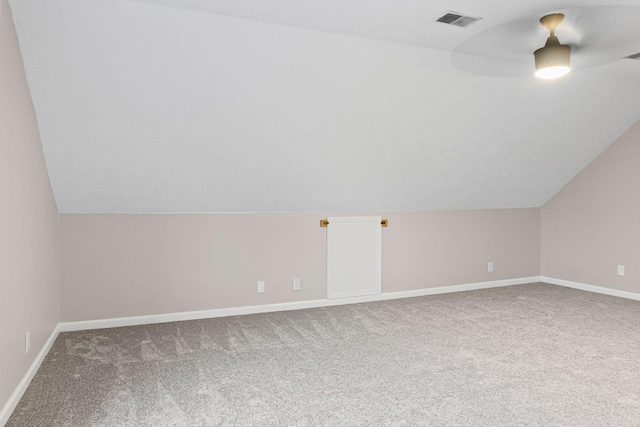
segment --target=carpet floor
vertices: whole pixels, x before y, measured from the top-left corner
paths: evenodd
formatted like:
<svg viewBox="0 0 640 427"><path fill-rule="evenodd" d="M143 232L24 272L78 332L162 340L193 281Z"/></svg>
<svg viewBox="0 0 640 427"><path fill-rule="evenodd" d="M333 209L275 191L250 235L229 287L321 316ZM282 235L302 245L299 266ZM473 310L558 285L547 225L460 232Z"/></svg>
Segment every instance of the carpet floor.
<svg viewBox="0 0 640 427"><path fill-rule="evenodd" d="M6 426L526 426L640 426L640 302L538 283L476 291L294 311L75 332L60 334Z"/></svg>

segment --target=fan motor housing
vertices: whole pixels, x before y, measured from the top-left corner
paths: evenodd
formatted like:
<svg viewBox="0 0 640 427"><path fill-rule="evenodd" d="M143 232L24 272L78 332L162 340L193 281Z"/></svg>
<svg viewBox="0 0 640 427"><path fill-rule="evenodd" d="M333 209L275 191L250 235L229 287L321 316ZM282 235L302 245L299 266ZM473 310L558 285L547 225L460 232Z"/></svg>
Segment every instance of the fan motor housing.
<svg viewBox="0 0 640 427"><path fill-rule="evenodd" d="M555 44L549 44L549 43L542 48L538 49L534 52L536 70L543 68L554 66L569 66L570 59L571 47L567 45Z"/></svg>

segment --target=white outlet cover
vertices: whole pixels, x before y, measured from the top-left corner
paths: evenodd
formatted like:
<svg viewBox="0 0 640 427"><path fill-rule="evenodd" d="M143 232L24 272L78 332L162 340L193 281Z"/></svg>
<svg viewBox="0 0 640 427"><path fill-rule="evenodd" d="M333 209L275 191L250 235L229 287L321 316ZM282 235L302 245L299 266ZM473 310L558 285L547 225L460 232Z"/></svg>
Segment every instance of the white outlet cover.
<svg viewBox="0 0 640 427"><path fill-rule="evenodd" d="M625 274L625 266L623 265L618 265L617 268L617 274L620 276L624 276Z"/></svg>
<svg viewBox="0 0 640 427"><path fill-rule="evenodd" d="M257 292L260 293L264 293L265 291L265 282L263 281L258 281L257 284Z"/></svg>
<svg viewBox="0 0 640 427"><path fill-rule="evenodd" d="M28 354L30 350L30 332L27 332L25 335L25 354Z"/></svg>
<svg viewBox="0 0 640 427"><path fill-rule="evenodd" d="M300 279L293 279L292 282L292 289L295 291L299 291L300 289Z"/></svg>
<svg viewBox="0 0 640 427"><path fill-rule="evenodd" d="M489 262L488 265L488 272L493 272L494 270L494 266L493 262Z"/></svg>

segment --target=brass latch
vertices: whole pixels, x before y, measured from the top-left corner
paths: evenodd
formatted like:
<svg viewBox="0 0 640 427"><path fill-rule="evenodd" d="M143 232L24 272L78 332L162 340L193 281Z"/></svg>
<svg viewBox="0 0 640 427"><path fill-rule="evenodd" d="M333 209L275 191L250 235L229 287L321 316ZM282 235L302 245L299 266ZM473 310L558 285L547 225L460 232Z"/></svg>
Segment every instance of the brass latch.
<svg viewBox="0 0 640 427"><path fill-rule="evenodd" d="M321 220L320 221L320 227L326 227L329 225L329 221L325 219ZM381 222L381 227L388 227L388 219L382 219Z"/></svg>

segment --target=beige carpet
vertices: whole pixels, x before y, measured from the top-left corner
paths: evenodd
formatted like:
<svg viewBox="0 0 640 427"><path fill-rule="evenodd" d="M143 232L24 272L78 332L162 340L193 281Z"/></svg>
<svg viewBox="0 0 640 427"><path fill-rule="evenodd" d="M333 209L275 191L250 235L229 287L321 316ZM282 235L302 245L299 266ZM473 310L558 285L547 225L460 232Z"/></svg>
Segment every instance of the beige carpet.
<svg viewBox="0 0 640 427"><path fill-rule="evenodd" d="M477 291L316 309L68 333L62 332L9 421L8 426L470 426L640 426L640 303L540 283Z"/></svg>

